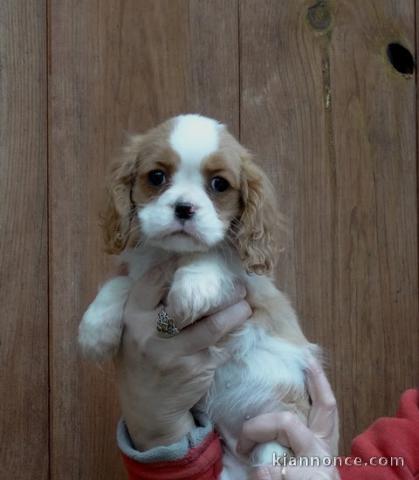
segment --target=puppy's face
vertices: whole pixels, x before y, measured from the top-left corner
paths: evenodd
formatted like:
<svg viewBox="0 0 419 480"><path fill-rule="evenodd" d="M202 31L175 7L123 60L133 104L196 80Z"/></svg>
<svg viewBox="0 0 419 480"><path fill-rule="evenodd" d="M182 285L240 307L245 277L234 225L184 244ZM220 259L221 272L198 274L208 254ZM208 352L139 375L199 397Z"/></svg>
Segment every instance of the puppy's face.
<svg viewBox="0 0 419 480"><path fill-rule="evenodd" d="M151 139L143 138L142 152L140 147L138 167L132 195L143 237L147 242L175 252L188 252L207 250L224 239L232 221L240 212L240 184L241 162L239 148L218 123L207 118L196 116L181 116L154 131Z"/></svg>
<svg viewBox="0 0 419 480"><path fill-rule="evenodd" d="M104 220L105 240L110 253L117 253L126 247L145 243L175 252L190 252L205 251L224 241L235 244L248 270L261 272L271 269L272 228L263 220L270 214L273 227L273 201L267 180L263 173L252 161L249 154L227 131L224 126L211 119L196 115L183 115L174 118L143 135L133 137L125 149L123 157L113 168L111 175L111 202Z"/></svg>

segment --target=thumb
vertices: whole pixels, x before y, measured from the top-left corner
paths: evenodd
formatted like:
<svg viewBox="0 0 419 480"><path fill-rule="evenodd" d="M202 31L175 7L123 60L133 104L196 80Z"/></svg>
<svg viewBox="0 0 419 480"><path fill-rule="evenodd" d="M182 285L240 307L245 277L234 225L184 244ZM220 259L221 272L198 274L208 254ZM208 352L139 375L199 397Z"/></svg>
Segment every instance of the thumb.
<svg viewBox="0 0 419 480"><path fill-rule="evenodd" d="M127 304L130 307L134 306L135 308L145 312L155 310L167 293L168 286L172 275L172 270L159 265L152 268L143 275L133 286Z"/></svg>

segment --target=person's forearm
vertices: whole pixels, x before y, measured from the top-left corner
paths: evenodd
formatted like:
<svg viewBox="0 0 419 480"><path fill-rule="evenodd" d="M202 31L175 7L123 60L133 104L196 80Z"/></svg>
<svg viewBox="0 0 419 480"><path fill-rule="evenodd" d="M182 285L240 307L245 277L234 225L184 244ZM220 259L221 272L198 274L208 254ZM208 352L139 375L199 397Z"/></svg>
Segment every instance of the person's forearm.
<svg viewBox="0 0 419 480"><path fill-rule="evenodd" d="M130 480L161 479L168 480L182 478L186 480L218 480L222 467L222 454L221 443L218 436L213 430L212 424L205 415L198 415L194 421L194 428L184 437L174 444L163 446L158 446L146 451L140 451L135 448L124 421L119 422L117 434L118 445L121 451L125 466Z"/></svg>
<svg viewBox="0 0 419 480"><path fill-rule="evenodd" d="M175 421L159 424L155 417L140 418L138 412L131 413L126 410L123 413L128 430L133 443L138 450L148 450L155 447L170 445L177 442L186 435L193 430L195 426L193 418L190 412L186 412L184 416Z"/></svg>
<svg viewBox="0 0 419 480"><path fill-rule="evenodd" d="M251 310L244 298L246 291L236 288L228 304L219 306L220 311L207 316L171 338L161 337L155 325L161 308L160 303L165 289L166 281L160 286L153 284L163 276L159 275L154 279L151 275L135 286L140 295L130 294L124 313L124 333L116 361L118 387L123 418L118 431L118 441L131 479L155 479L183 478L192 480L217 479L222 467L221 444L209 421L203 422L200 416L193 418L189 410L208 392L213 380L214 373L229 355L213 355L210 347L216 345L230 332L244 324L251 314ZM182 476L170 477L165 474L172 469L179 469ZM172 462L181 462L174 466Z"/></svg>
<svg viewBox="0 0 419 480"><path fill-rule="evenodd" d="M133 443L138 450L148 450L157 446L163 446L172 444L177 442L195 427L194 419L191 413L187 411L182 415L178 415L170 417L164 412L160 411L158 398L151 398L144 402L144 394L141 390L147 387L138 386L129 376L121 376L119 388L121 408L123 417Z"/></svg>

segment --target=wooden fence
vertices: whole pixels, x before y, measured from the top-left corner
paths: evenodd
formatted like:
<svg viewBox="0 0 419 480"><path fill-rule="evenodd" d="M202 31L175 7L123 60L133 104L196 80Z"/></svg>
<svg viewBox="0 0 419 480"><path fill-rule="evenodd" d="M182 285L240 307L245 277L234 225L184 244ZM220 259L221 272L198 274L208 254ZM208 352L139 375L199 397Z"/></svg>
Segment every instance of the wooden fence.
<svg viewBox="0 0 419 480"><path fill-rule="evenodd" d="M27 480L113 479L125 478L114 439L118 410L112 365L100 369L80 361L75 338L80 317L110 265L104 255L97 220L106 166L121 142L125 131L143 131L175 113L197 112L223 120L245 145L257 154L275 184L281 208L290 224L277 270L278 282L294 301L309 339L323 345L328 355L330 375L341 410L342 453L348 451L351 439L379 416L394 414L401 391L416 384L419 377L418 345L417 118L415 56L416 2L409 0L0 0L0 187L1 423L0 477Z"/></svg>

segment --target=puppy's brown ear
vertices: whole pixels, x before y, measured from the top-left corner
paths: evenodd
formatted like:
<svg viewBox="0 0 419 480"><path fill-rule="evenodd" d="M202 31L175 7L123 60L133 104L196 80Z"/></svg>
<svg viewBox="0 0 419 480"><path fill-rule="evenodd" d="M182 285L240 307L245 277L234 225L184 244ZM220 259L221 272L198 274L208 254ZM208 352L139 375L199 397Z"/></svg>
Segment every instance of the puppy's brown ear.
<svg viewBox="0 0 419 480"><path fill-rule="evenodd" d="M105 246L105 251L110 254L117 254L122 252L126 246L129 238L134 214L134 206L131 200L131 193L135 179L138 163L138 157L141 146L142 136L139 135L130 137L119 159L111 164L109 171L106 192L107 200L107 204L104 211L101 216L101 224Z"/></svg>
<svg viewBox="0 0 419 480"><path fill-rule="evenodd" d="M238 244L238 248L241 259L247 271L259 274L270 274L275 263L278 250L277 245L277 233L279 222L279 217L272 186L265 173L254 162L250 154L246 153L242 158L241 183L242 212L240 217L236 236Z"/></svg>

